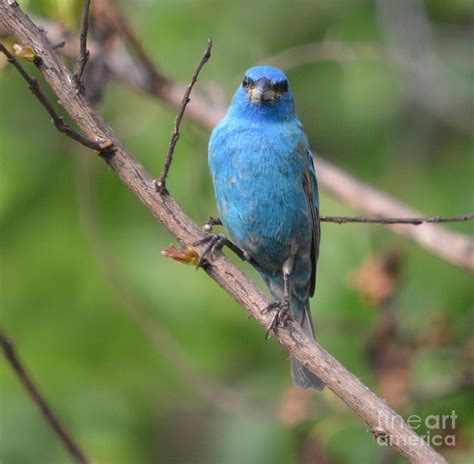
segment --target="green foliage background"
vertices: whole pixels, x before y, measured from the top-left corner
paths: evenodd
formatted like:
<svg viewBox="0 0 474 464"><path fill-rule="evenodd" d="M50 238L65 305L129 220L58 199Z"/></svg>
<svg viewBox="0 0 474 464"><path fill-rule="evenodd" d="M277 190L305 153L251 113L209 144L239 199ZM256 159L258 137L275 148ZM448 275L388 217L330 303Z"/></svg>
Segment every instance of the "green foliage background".
<svg viewBox="0 0 474 464"><path fill-rule="evenodd" d="M329 391L306 398L307 418L293 426L276 420L290 385L287 359L274 342L265 342L262 330L203 273L162 258L160 251L173 240L97 157L56 132L16 71L4 65L0 71L0 169L1 259L1 323L45 396L94 462L109 464L156 463L269 463L314 462L315 448L325 456L317 462L343 463L402 462L373 441L364 424ZM456 449L440 449L453 462L473 462L472 437L474 421L470 383L457 380L472 361L473 287L470 275L378 226L324 224L317 295L312 304L320 343L371 388L381 391L368 350L381 310L369 306L349 283L350 277L372 253L394 246L402 252L401 273L391 300L401 335L396 340L398 348L428 337L440 319L446 333L441 344L421 346L413 352L408 392L424 391L398 408L402 416L457 413ZM473 209L473 139L415 102L406 92L401 70L387 62L357 61L342 64L329 59L288 69L301 118L315 151L354 174L430 215L460 214ZM384 39L374 2L368 1L149 1L120 2L120 7L160 69L184 84L189 79L210 35L214 41L213 57L202 73L197 89L222 87L226 105L245 69L282 50L330 37L354 45L371 41L383 50ZM68 458L5 362L0 360L1 404L0 461L8 464L68 462ZM150 171L159 174L176 111L111 82L99 109L127 146ZM207 164L207 132L188 121L183 126L169 182L170 192L197 223L216 212ZM472 48L467 32L474 18L470 0L423 2L436 37L435 45L442 64L451 70L450 88L460 80L471 89L474 75ZM252 401L264 403L274 418L259 415L252 406L228 413L199 393L198 383L180 376L181 363L162 355L168 344L160 339L158 352L125 309L131 294L137 305L176 341L196 371ZM43 0L19 3L33 13L47 15L77 30L79 1ZM322 192L322 214L353 213ZM473 234L471 224L452 224L450 229ZM120 282L117 286L103 267L104 259Z"/></svg>

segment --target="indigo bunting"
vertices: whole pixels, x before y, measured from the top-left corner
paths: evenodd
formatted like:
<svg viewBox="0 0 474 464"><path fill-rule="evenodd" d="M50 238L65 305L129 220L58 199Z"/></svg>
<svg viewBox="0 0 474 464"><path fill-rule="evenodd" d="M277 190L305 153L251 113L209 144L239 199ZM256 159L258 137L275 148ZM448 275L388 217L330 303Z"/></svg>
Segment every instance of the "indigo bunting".
<svg viewBox="0 0 474 464"><path fill-rule="evenodd" d="M290 314L308 333L315 336L310 313L309 298L314 294L320 238L319 210L317 182L308 140L296 115L294 99L286 76L281 70L267 66L260 66L249 69L237 90L226 115L213 130L209 144L209 164L214 186L218 209L222 223L229 233L233 243L224 239L225 243L254 266L263 278L276 301L271 307L275 312L269 331L277 328ZM293 383L300 388L324 389L324 383L295 359L291 358L291 371Z"/></svg>

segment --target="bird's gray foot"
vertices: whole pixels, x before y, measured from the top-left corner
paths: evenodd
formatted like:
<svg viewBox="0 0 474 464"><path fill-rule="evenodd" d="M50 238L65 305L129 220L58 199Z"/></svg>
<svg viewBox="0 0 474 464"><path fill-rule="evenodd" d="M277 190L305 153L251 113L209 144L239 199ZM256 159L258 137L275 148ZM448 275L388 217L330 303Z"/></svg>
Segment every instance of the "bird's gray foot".
<svg viewBox="0 0 474 464"><path fill-rule="evenodd" d="M263 310L262 313L267 312L274 311L274 313L266 331L266 339L269 338L272 331L279 327L283 327L289 318L290 317L289 310L289 296L285 296L280 300L274 301Z"/></svg>
<svg viewBox="0 0 474 464"><path fill-rule="evenodd" d="M233 243L226 237L222 234L211 234L193 243L193 246L207 244L207 245L203 253L202 253L196 266L197 268L204 267L210 263L214 258L216 251L220 251L224 246L226 246L239 256L242 260L249 261L251 260L247 252L243 250Z"/></svg>
<svg viewBox="0 0 474 464"><path fill-rule="evenodd" d="M272 331L274 332L276 328L284 326L290 316L289 307L290 309L290 294L289 289L290 263L285 263L283 267L283 297L267 306L262 312L267 312L275 310L272 318L266 332L266 339L268 339Z"/></svg>

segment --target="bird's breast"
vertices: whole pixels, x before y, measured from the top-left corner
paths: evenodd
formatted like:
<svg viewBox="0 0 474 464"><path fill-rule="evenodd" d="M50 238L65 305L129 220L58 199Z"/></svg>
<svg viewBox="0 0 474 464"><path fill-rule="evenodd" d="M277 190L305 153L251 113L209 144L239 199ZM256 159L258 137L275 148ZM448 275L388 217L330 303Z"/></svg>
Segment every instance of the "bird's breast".
<svg viewBox="0 0 474 464"><path fill-rule="evenodd" d="M250 127L244 128L240 126L218 131L211 139L209 155L209 161L214 183L217 203L222 221L236 243L252 255L265 255L269 259L283 259L290 249L291 243L296 241L302 249L310 248L311 234L310 217L307 200L303 189L302 176L305 164L305 147L297 146L301 142L295 129L286 127L274 128Z"/></svg>

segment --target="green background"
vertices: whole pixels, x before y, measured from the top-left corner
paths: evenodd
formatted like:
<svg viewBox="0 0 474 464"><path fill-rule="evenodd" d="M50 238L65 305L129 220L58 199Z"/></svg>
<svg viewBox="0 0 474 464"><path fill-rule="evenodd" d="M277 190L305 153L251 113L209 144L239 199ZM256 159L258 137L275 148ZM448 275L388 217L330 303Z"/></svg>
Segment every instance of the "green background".
<svg viewBox="0 0 474 464"><path fill-rule="evenodd" d="M364 423L329 391L301 396L291 389L287 356L273 341L265 342L263 331L204 273L163 258L160 251L174 241L98 157L57 132L18 74L3 62L0 72L0 116L1 324L42 392L91 460L103 464L188 463L388 463L404 461L373 440ZM337 54L287 69L300 116L314 150L337 165L429 215L452 215L468 212L473 206L473 154L472 135L474 67L469 33L474 17L470 0L417 2L429 27L429 41L416 41L401 51L405 57L425 57L433 50L444 78L432 88L420 84L418 75L392 62L387 51L390 35L381 16L381 2L337 0L301 1L151 1L119 2L120 8L158 67L181 83L188 82L210 36L215 41L212 59L205 67L195 89L226 105L247 68L291 47L328 40L343 42L355 53L352 60L341 62ZM456 429L429 433L455 433L457 447L438 448L451 462L468 463L474 459L472 393L474 293L470 275L380 226L323 224L317 295L311 303L320 343L369 387L382 395L401 382L401 391L387 399L403 417L457 413ZM110 82L99 109L127 147L154 174L160 173L176 112L154 99ZM68 457L2 358L0 365L1 398L0 462L8 464L68 462ZM185 119L168 184L171 193L197 223L216 213L207 161L208 132ZM388 302L372 305L352 283L364 261L394 249L400 256L400 269ZM77 30L80 1L19 2L29 11L52 17ZM422 35L428 33L408 13L400 23L394 15L391 26L407 39L412 28ZM322 192L320 213L330 215L355 213ZM385 315L393 315L397 331L384 343L373 345ZM369 42L382 57L376 60L360 59L357 49ZM473 234L472 223L448 225L451 230ZM440 96L448 97L450 108L433 109ZM468 89L467 98L455 100L462 89ZM240 265L260 283L248 265ZM24 64L33 75L33 65Z"/></svg>

